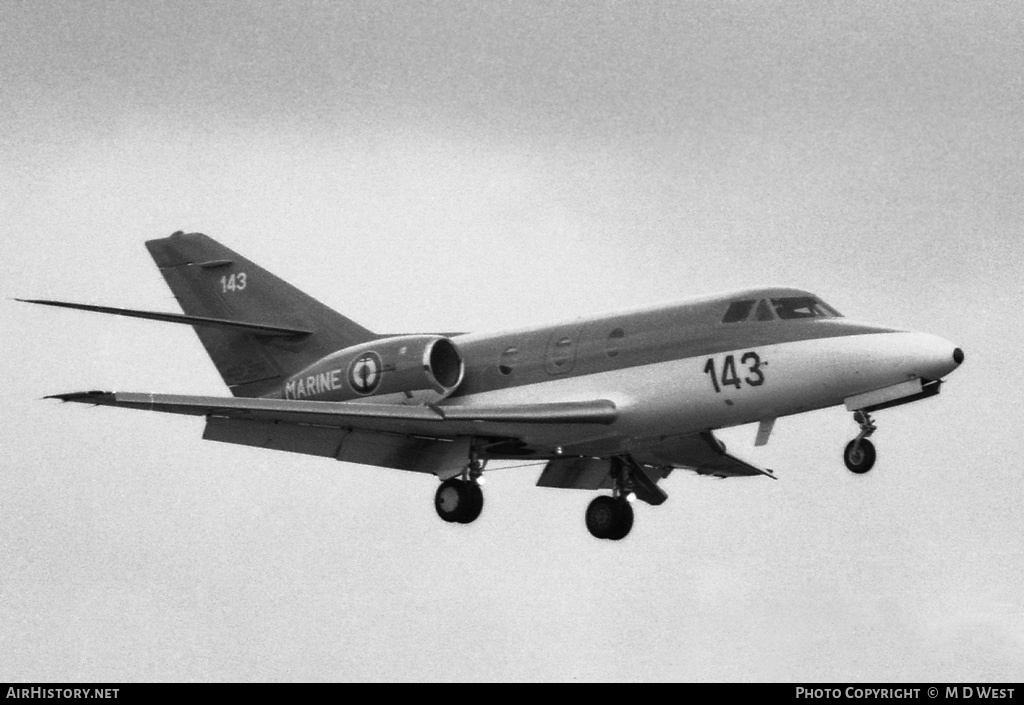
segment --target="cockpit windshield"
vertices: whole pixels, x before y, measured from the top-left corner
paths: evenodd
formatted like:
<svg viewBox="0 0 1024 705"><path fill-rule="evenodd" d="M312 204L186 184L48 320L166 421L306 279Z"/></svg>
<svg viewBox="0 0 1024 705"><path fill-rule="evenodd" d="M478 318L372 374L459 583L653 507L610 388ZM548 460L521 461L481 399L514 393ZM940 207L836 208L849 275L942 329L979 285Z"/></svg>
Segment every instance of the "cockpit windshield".
<svg viewBox="0 0 1024 705"><path fill-rule="evenodd" d="M740 300L731 303L722 320L723 323L733 323L746 320L748 318L751 311L757 302L756 300Z"/></svg>
<svg viewBox="0 0 1024 705"><path fill-rule="evenodd" d="M735 300L730 303L722 319L721 323L735 323L745 321L771 321L777 319L826 318L841 317L840 313L814 296L794 296L780 298Z"/></svg>
<svg viewBox="0 0 1024 705"><path fill-rule="evenodd" d="M815 297L807 296L776 298L770 300L776 314L780 319L817 318L829 318L842 316L837 311Z"/></svg>

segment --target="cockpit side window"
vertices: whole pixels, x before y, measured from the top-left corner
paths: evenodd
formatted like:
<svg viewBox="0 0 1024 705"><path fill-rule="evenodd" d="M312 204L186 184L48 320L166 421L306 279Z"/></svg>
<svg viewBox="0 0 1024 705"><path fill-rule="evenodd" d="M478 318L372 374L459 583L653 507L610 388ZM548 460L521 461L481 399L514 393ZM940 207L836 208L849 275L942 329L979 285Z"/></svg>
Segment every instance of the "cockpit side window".
<svg viewBox="0 0 1024 705"><path fill-rule="evenodd" d="M827 304L819 300L818 305L827 313L829 317L843 317L843 315L834 308Z"/></svg>
<svg viewBox="0 0 1024 705"><path fill-rule="evenodd" d="M800 297L790 297L771 299L777 317L785 320L808 318L823 318L840 317L839 313L814 297L802 296Z"/></svg>
<svg viewBox="0 0 1024 705"><path fill-rule="evenodd" d="M755 300L739 300L731 303L722 320L722 323L733 323L743 321L747 319L756 302Z"/></svg>

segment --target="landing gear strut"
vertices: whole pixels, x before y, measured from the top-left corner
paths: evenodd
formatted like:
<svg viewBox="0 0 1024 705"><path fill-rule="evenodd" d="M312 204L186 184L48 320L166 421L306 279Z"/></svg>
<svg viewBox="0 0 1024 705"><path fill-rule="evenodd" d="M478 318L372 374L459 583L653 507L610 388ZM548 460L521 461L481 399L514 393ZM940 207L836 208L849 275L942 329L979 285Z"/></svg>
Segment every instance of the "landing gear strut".
<svg viewBox="0 0 1024 705"><path fill-rule="evenodd" d="M634 461L616 457L612 459L611 476L615 484L612 496L603 495L596 498L589 504L585 516L587 528L594 537L616 541L624 538L630 531L634 522L634 513L630 498L633 492L633 483L630 464Z"/></svg>
<svg viewBox="0 0 1024 705"><path fill-rule="evenodd" d="M446 522L467 524L472 522L478 518L482 510L484 501L483 493L478 481L482 473L482 465L474 458L461 476L451 478L445 481L439 486L435 495L435 508L439 516Z"/></svg>
<svg viewBox="0 0 1024 705"><path fill-rule="evenodd" d="M852 472L859 474L865 473L872 469L876 459L876 452L874 446L867 438L875 432L876 427L867 411L856 411L854 417L860 426L861 430L857 437L846 446L844 453L844 461L847 468Z"/></svg>

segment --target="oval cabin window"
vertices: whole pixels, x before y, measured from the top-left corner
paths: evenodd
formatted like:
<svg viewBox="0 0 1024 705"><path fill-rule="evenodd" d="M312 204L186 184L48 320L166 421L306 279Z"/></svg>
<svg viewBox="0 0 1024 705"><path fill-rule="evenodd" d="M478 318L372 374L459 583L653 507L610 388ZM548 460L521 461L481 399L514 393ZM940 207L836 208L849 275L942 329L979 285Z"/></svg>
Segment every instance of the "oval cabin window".
<svg viewBox="0 0 1024 705"><path fill-rule="evenodd" d="M515 368L518 355L518 348L514 346L505 350L500 356L498 369L501 374L506 376L512 374Z"/></svg>
<svg viewBox="0 0 1024 705"><path fill-rule="evenodd" d="M616 328L609 333L606 343L606 353L608 357L613 358L619 355L623 348L625 336L625 331L620 328Z"/></svg>
<svg viewBox="0 0 1024 705"><path fill-rule="evenodd" d="M549 362L556 370L561 371L570 367L575 355L574 342L571 337L566 336L558 339L552 347L549 353Z"/></svg>

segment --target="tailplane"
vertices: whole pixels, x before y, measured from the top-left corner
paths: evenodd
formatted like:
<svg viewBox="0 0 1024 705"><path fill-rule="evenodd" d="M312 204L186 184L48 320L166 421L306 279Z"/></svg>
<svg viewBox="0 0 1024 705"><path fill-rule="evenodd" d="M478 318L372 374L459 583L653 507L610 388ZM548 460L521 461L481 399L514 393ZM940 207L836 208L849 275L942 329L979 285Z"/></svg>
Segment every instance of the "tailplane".
<svg viewBox="0 0 1024 705"><path fill-rule="evenodd" d="M169 237L147 241L146 246L187 317L220 322L239 322L238 326L197 323L194 329L222 377L235 396L248 397L265 395L275 390L283 379L336 350L379 337L207 236L199 233L176 232ZM265 333L252 323L267 328Z"/></svg>

